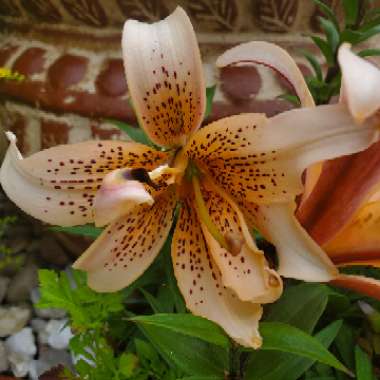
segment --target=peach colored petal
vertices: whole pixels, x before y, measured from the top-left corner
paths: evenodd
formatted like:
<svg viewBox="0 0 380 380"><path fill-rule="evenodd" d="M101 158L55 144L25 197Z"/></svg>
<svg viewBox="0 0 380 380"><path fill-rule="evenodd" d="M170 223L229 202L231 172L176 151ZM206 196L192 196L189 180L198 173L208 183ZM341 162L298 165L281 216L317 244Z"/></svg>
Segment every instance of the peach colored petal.
<svg viewBox="0 0 380 380"><path fill-rule="evenodd" d="M261 205L245 204L246 208L246 212L250 215L250 221L276 248L279 261L278 273L283 276L311 282L324 282L329 281L338 275L338 271L327 255L310 237L302 227L294 215L295 207L295 202L288 203L277 203L270 205Z"/></svg>
<svg viewBox="0 0 380 380"><path fill-rule="evenodd" d="M274 270L270 269L263 252L257 248L247 227L243 216L234 201L226 197L224 193L209 183L205 182L202 190L208 212L213 222L224 236L226 240L231 241L236 251L230 252L219 245L210 233L204 223L201 224L204 237L210 253L221 273L221 279L224 285L233 290L242 301L248 301L256 303L266 303L273 302L280 297L282 290L282 282L280 277Z"/></svg>
<svg viewBox="0 0 380 380"><path fill-rule="evenodd" d="M209 174L218 185L238 199L260 204L292 201L296 195L302 193L303 189L301 178L304 169L317 162L346 154L363 150L373 143L378 136L372 125L357 126L343 105L328 105L288 111L269 119L260 114L243 114L218 120L196 132L191 138L185 148L188 157Z"/></svg>
<svg viewBox="0 0 380 380"><path fill-rule="evenodd" d="M358 56L352 52L350 44L345 43L339 48L338 57L339 62L342 72L342 101L348 104L349 110L358 122L362 122L376 112L380 107L380 69L368 61Z"/></svg>
<svg viewBox="0 0 380 380"><path fill-rule="evenodd" d="M261 41L251 41L253 42L244 43L228 50L217 59L216 65L219 67L223 67L231 65L255 63L262 64L273 69L283 76L294 88L300 100L303 107L314 107L314 101L303 76L294 59L282 48L272 43Z"/></svg>
<svg viewBox="0 0 380 380"><path fill-rule="evenodd" d="M144 167L150 170L168 160L168 154L156 151L141 144L129 143L114 141L93 141L69 145L62 145L39 152L27 158L23 159L16 146L16 137L8 131L7 135L10 141L10 145L1 169L1 183L4 190L10 198L27 213L47 223L68 226L88 223L93 221L92 207L95 194L100 187L105 174L119 167Z"/></svg>
<svg viewBox="0 0 380 380"><path fill-rule="evenodd" d="M144 184L136 180L126 179L123 174L130 171L130 169L118 169L104 176L102 184L95 197L94 202L94 218L96 226L104 226L126 214L131 211L137 206L144 203L151 205L154 203L154 199L145 188Z"/></svg>
<svg viewBox="0 0 380 380"><path fill-rule="evenodd" d="M206 318L220 325L232 339L245 346L259 348L262 342L258 329L258 324L262 314L261 305L242 301L230 290L224 287L221 274L205 242L197 215L190 201L186 199L182 204L172 243L172 254L175 276L188 308L192 313Z"/></svg>
<svg viewBox="0 0 380 380"><path fill-rule="evenodd" d="M110 292L119 290L127 286L139 277L155 259L166 240L173 221L173 213L176 201L173 189L170 189L157 198L152 206L141 205L128 214L121 217L106 228L96 241L90 246L74 264L74 268L88 272L88 283L91 288L99 292Z"/></svg>
<svg viewBox="0 0 380 380"><path fill-rule="evenodd" d="M122 43L124 60L128 85L139 123L144 129L152 141L161 146L171 146L182 145L186 139L186 136L198 128L202 121L205 109L205 86L199 49L191 22L182 8L177 7L175 11L164 20L151 24L143 23L133 20L129 20L125 23Z"/></svg>

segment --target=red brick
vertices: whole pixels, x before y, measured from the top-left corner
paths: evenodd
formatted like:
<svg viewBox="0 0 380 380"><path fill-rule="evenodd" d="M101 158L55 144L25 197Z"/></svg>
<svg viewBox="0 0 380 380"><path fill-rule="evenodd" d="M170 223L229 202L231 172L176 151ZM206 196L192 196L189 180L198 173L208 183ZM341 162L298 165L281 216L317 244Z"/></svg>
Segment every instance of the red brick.
<svg viewBox="0 0 380 380"><path fill-rule="evenodd" d="M29 48L18 57L13 66L14 70L26 76L42 72L44 65L45 59L44 55L46 51L45 49L36 47L32 48Z"/></svg>
<svg viewBox="0 0 380 380"><path fill-rule="evenodd" d="M86 71L88 63L88 59L84 57L72 55L67 54L60 57L50 66L48 75L49 75L50 84L54 87L58 89L64 89L70 86L74 85L78 83L84 78Z"/></svg>
<svg viewBox="0 0 380 380"><path fill-rule="evenodd" d="M41 119L41 137L42 139L41 144L41 148L44 149L57 145L64 144L68 143L68 137L69 131L71 127L66 124L66 123L49 120L45 119Z"/></svg>
<svg viewBox="0 0 380 380"><path fill-rule="evenodd" d="M220 70L221 89L225 95L227 95L232 101L236 101L249 100L256 95L259 91L261 87L261 79L260 75L258 71L255 67L251 66L235 66L233 67L226 67Z"/></svg>
<svg viewBox="0 0 380 380"><path fill-rule="evenodd" d="M105 69L100 73L96 81L96 84L98 91L105 95L115 97L123 95L127 92L127 83L126 81L123 63L121 59L112 59L107 61Z"/></svg>

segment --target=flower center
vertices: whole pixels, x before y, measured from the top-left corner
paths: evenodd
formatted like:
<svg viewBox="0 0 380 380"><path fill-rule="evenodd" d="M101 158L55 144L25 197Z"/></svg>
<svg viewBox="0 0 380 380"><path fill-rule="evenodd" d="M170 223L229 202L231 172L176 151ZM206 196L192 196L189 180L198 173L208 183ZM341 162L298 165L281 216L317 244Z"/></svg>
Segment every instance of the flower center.
<svg viewBox="0 0 380 380"><path fill-rule="evenodd" d="M135 180L141 182L139 183L144 183L148 185L154 189L157 190L159 189L159 185L158 185L154 182L150 176L148 171L146 169L142 168L136 168L132 169L126 170L122 173L123 178L129 180Z"/></svg>

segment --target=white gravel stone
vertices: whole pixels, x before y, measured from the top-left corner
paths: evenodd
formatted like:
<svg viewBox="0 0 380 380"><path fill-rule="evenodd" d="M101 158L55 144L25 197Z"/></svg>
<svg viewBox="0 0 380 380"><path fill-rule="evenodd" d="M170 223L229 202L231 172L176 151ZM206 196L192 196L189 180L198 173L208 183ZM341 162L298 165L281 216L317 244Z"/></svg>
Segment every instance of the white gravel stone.
<svg viewBox="0 0 380 380"><path fill-rule="evenodd" d="M64 350L56 350L46 346L41 348L38 360L33 360L30 367L29 372L29 377L33 380L38 380L39 376L53 368L61 364L66 368L73 369L71 358L69 352Z"/></svg>
<svg viewBox="0 0 380 380"><path fill-rule="evenodd" d="M31 327L26 327L17 333L11 336L6 340L5 345L6 351L8 355L8 359L10 363L11 370L16 377L25 377L29 373L33 360L34 355L37 353L37 349L33 333Z"/></svg>
<svg viewBox="0 0 380 380"><path fill-rule="evenodd" d="M0 373L5 372L9 369L9 363L6 351L5 346L3 341L0 341Z"/></svg>
<svg viewBox="0 0 380 380"><path fill-rule="evenodd" d="M35 318L30 321L30 324L33 330L37 335L39 344L47 344L48 335L46 331L46 326L48 322L45 320L39 318Z"/></svg>
<svg viewBox="0 0 380 380"><path fill-rule="evenodd" d="M70 341L73 336L72 332L67 324L67 320L50 320L47 324L44 331L41 334L41 339L45 340L45 336L42 335L46 333L46 340L48 345L53 348L59 350L67 349Z"/></svg>
<svg viewBox="0 0 380 380"><path fill-rule="evenodd" d="M12 352L8 354L8 359L10 363L11 370L14 376L19 377L25 377L29 373L33 360L31 356L29 356L19 353L16 352Z"/></svg>
<svg viewBox="0 0 380 380"><path fill-rule="evenodd" d="M30 318L31 314L30 309L22 307L17 307L0 307L0 337L6 337L10 335L14 334L21 330L26 325Z"/></svg>
<svg viewBox="0 0 380 380"><path fill-rule="evenodd" d="M32 329L33 328L27 327L17 333L11 336L7 339L5 343L6 349L8 353L16 353L27 356L33 357L37 352L37 348L35 342L35 340Z"/></svg>

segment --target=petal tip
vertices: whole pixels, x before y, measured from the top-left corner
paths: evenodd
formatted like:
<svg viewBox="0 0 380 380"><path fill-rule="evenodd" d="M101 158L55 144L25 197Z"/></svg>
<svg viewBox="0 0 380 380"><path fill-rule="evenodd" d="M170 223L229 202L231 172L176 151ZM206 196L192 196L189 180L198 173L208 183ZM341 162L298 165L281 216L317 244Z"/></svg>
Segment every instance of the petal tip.
<svg viewBox="0 0 380 380"><path fill-rule="evenodd" d="M5 134L7 138L10 143L15 143L17 142L17 138L15 134L14 133L10 131L6 131Z"/></svg>

